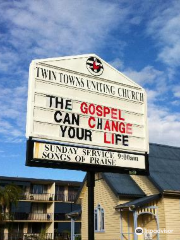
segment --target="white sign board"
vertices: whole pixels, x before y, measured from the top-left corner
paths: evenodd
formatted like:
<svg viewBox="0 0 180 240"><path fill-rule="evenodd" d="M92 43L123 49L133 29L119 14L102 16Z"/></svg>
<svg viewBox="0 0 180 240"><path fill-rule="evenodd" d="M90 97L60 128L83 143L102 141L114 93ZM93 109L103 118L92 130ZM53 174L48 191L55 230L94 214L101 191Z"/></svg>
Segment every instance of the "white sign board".
<svg viewBox="0 0 180 240"><path fill-rule="evenodd" d="M147 129L147 99L145 90L101 59L95 55L83 55L79 56L53 59L36 60L32 61L30 68L28 102L27 127L26 134L27 138L32 137L38 139L47 140L51 142L59 142L69 144L75 144L81 146L90 146L96 148L124 151L131 153L148 153L149 149Z"/></svg>

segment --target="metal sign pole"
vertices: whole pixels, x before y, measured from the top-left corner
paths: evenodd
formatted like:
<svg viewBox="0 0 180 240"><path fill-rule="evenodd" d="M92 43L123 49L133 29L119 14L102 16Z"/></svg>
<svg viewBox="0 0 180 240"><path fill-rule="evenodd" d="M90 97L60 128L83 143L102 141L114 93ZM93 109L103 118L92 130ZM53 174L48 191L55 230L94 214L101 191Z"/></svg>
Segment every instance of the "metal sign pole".
<svg viewBox="0 0 180 240"><path fill-rule="evenodd" d="M93 172L87 172L87 179L88 195L88 240L92 240L96 239L94 237L94 195L95 179L95 173Z"/></svg>

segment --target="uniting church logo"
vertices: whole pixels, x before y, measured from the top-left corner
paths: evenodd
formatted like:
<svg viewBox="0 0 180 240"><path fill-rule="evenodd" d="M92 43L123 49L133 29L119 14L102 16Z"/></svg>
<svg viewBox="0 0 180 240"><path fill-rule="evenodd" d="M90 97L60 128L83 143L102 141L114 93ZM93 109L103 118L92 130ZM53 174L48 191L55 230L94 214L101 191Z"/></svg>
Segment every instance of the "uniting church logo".
<svg viewBox="0 0 180 240"><path fill-rule="evenodd" d="M104 69L103 66L102 62L97 58L95 57L89 57L86 62L86 66L89 72L93 75L94 75L98 76L102 74Z"/></svg>

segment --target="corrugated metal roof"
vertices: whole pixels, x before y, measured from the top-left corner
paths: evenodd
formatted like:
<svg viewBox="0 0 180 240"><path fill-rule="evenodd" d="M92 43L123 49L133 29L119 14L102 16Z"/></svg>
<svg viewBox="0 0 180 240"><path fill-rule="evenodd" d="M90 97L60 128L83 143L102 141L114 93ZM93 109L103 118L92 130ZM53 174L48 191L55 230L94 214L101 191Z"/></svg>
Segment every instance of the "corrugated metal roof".
<svg viewBox="0 0 180 240"><path fill-rule="evenodd" d="M115 209L120 209L132 207L130 208L136 208L141 207L147 204L160 198L162 196L159 194L155 194L157 195L152 195L137 199L126 203L120 204L115 207Z"/></svg>
<svg viewBox="0 0 180 240"><path fill-rule="evenodd" d="M162 191L167 190L176 191L180 191L180 149L179 147L175 147L163 145L155 144L150 144L149 164L150 174L150 180Z"/></svg>
<svg viewBox="0 0 180 240"><path fill-rule="evenodd" d="M102 175L105 180L110 187L116 195L132 196L137 197L141 197L145 196L145 194L141 189L130 176L125 174L111 173L103 173Z"/></svg>
<svg viewBox="0 0 180 240"><path fill-rule="evenodd" d="M151 143L150 146L149 162L150 176L149 178L152 182L161 192L165 190L180 191L180 147L175 147ZM103 177L116 195L132 196L141 197L145 196L144 192L142 191L129 175L123 174L107 173L103 173Z"/></svg>

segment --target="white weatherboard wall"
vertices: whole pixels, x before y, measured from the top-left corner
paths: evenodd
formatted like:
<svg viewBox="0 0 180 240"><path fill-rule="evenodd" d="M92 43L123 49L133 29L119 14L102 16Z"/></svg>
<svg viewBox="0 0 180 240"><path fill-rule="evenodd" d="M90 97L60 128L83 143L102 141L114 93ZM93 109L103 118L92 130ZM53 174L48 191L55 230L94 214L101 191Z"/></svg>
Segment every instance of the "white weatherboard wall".
<svg viewBox="0 0 180 240"><path fill-rule="evenodd" d="M28 102L27 127L26 135L28 139L30 137L41 139L74 144L84 146L92 146L96 148L100 148L132 152L144 153L149 151L147 127L147 97L144 89L118 71L94 54L84 55L71 57L37 60L32 61L30 68ZM103 71L101 75L97 76L89 71L86 63L89 57L100 60L103 66Z"/></svg>

